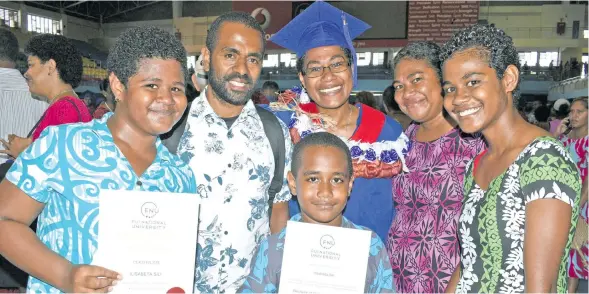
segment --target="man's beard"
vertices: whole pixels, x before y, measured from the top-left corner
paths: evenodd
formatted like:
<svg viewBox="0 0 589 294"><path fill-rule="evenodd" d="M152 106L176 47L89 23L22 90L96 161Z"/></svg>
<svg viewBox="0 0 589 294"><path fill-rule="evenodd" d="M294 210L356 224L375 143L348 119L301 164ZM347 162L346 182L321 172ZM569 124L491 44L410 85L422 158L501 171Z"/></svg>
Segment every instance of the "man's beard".
<svg viewBox="0 0 589 294"><path fill-rule="evenodd" d="M233 73L229 75L222 77L218 77L215 71L212 62L211 65L209 72L208 71L209 84L215 93L217 97L223 101L232 105L239 106L245 105L251 98L254 91L254 83L251 78L247 74L241 75L238 73ZM237 78L243 80L251 88L246 92L234 92L226 88L226 84L231 80Z"/></svg>

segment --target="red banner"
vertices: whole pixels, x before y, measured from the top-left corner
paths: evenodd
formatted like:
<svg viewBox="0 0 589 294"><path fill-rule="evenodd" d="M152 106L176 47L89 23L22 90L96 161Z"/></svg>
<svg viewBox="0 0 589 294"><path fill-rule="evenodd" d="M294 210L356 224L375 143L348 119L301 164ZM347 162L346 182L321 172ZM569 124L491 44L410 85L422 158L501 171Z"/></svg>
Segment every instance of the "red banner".
<svg viewBox="0 0 589 294"><path fill-rule="evenodd" d="M232 1L232 7L233 11L241 11L249 13L256 18L263 28L266 33L266 39L268 39L283 27L292 19L293 13L293 1ZM368 40L354 40L354 46L358 48L374 48L401 47L407 44L407 39L372 39ZM271 42L267 42L267 49L280 49L281 47Z"/></svg>

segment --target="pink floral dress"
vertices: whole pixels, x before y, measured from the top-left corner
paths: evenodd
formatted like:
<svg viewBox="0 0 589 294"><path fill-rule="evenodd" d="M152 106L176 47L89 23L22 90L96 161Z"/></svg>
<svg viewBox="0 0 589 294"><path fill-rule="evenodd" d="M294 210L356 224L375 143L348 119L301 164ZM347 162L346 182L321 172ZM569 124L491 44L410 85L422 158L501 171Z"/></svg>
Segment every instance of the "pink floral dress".
<svg viewBox="0 0 589 294"><path fill-rule="evenodd" d="M405 131L412 145L406 157L406 164L410 171L393 177L393 197L397 214L389 231L387 245L397 289L401 293L443 293L460 259L459 248L457 237L457 225L462 206L463 194L463 181L466 165L486 147L481 136L465 134L456 127L437 140L430 142L418 142L415 138L419 125L413 124Z"/></svg>

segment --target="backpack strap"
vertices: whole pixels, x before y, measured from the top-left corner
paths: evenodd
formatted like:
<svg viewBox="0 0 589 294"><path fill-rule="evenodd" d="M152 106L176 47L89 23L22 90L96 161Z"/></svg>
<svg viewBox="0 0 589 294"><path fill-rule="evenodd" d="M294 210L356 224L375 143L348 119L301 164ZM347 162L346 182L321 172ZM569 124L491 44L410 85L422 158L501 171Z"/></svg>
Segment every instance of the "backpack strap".
<svg viewBox="0 0 589 294"><path fill-rule="evenodd" d="M269 189L269 216L271 216L272 208L276 194L280 192L283 185L285 165L285 156L286 150L283 131L278 119L273 113L268 110L256 105L256 110L261 119L265 133L270 143L274 158L275 165L274 174Z"/></svg>

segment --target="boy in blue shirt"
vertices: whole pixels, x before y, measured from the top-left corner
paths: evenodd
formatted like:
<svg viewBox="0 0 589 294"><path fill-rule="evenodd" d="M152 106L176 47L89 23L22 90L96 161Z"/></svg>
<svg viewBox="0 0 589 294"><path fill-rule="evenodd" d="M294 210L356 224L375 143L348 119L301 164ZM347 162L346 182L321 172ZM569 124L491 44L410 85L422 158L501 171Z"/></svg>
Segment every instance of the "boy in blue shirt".
<svg viewBox="0 0 589 294"><path fill-rule="evenodd" d="M346 144L337 136L327 132L321 132L308 135L295 145L292 156L291 171L288 175L288 182L291 193L297 197L302 213L293 216L290 221L295 221L363 230L369 229L354 224L342 215L353 185L353 175L351 154ZM252 261L250 273L238 293L278 293L286 233L286 228L279 233L270 236L261 242L257 252ZM390 262L384 246L380 238L372 232L369 254L364 293L393 293L395 290Z"/></svg>

